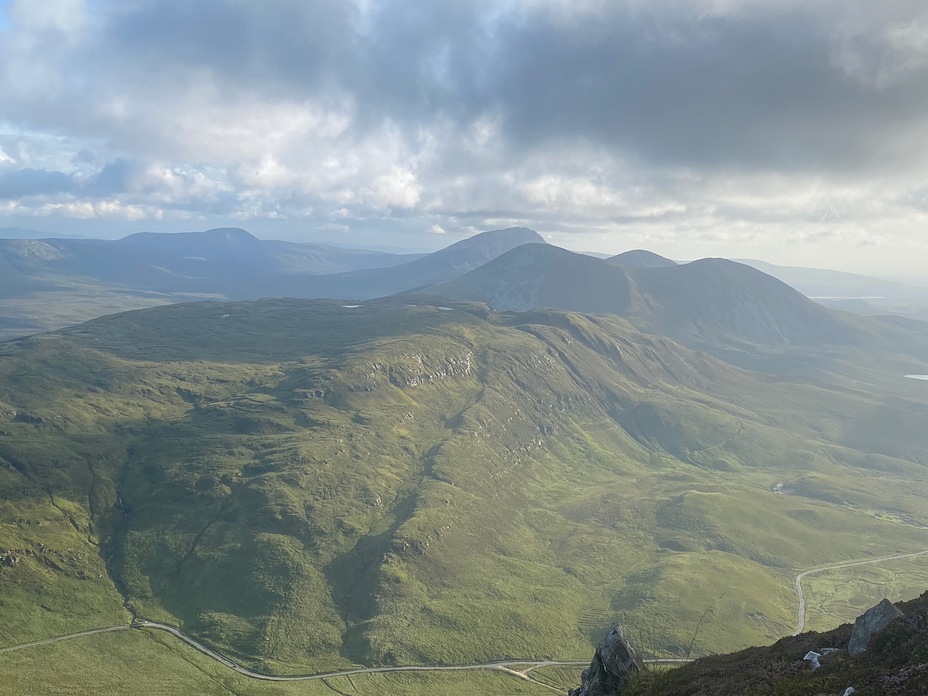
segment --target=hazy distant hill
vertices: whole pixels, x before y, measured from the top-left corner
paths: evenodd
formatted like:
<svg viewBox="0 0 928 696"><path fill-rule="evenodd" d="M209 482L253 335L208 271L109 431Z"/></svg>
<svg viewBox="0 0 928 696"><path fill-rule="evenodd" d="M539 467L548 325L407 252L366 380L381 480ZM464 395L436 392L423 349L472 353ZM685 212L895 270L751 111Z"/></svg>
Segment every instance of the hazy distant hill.
<svg viewBox="0 0 928 696"><path fill-rule="evenodd" d="M76 323L111 312L167 303L204 299L242 299L276 296L365 299L398 293L454 278L523 243L544 241L534 231L518 228L481 233L432 254L394 254L317 244L303 244L259 239L239 228L226 228L193 233L140 233L115 241L72 239L0 239L0 340Z"/></svg>
<svg viewBox="0 0 928 696"><path fill-rule="evenodd" d="M756 260L744 260L742 262L780 279L824 306L849 312L871 316L895 314L928 322L928 288L924 284L924 279L910 278L911 283L831 270L780 266Z"/></svg>
<svg viewBox="0 0 928 696"><path fill-rule="evenodd" d="M534 231L526 228L509 228L477 234L424 257L397 266L310 278L295 277L269 279L266 285L258 286L264 290L251 296L270 295L310 298L367 299L391 295L428 286L458 277L517 247L526 244L545 244L544 239Z"/></svg>
<svg viewBox="0 0 928 696"><path fill-rule="evenodd" d="M81 238L80 235L59 234L53 235L43 232L35 230L13 227L0 228L0 239L44 239L53 237L64 238Z"/></svg>
<svg viewBox="0 0 928 696"><path fill-rule="evenodd" d="M612 264L624 267L645 267L649 268L675 266L676 262L649 251L640 249L625 252L608 258L607 261Z"/></svg>
<svg viewBox="0 0 928 696"><path fill-rule="evenodd" d="M246 286L251 278L274 274L297 273L309 274L330 273L403 263L417 257L347 249L324 245L291 243L272 240L261 240L241 229L230 228L191 233L140 233L118 240L52 239L36 240L0 240L0 257L32 277L54 280L56 276L77 276L92 281L121 284L136 290L155 290L161 292L222 292L231 279Z"/></svg>
<svg viewBox="0 0 928 696"><path fill-rule="evenodd" d="M853 299L858 298L878 298L882 299L901 298L928 297L928 288L870 276L831 270L777 265L757 260L739 260L739 262L751 266L785 282L809 297Z"/></svg>
<svg viewBox="0 0 928 696"><path fill-rule="evenodd" d="M244 230L236 228L219 228L203 232L183 233L143 233L131 235L121 240L121 244L172 258L175 272L199 278L227 278L234 275L241 282L255 276L292 273L327 274L402 264L424 255L419 253L406 255L345 248L322 244L296 243L273 240L260 240Z"/></svg>
<svg viewBox="0 0 928 696"><path fill-rule="evenodd" d="M533 245L520 247L453 281L433 286L424 293L485 302L497 309L522 311L539 306L587 312L611 312L625 317L644 330L684 340L711 343L743 342L778 345L854 342L856 331L782 282L745 265L720 259L708 259L682 265L619 266L615 258L603 261L550 246ZM638 254L638 260L656 261Z"/></svg>
<svg viewBox="0 0 928 696"><path fill-rule="evenodd" d="M81 326L0 345L0 647L127 621L128 614L176 625L242 663L264 671L298 673L363 664L459 664L513 657L585 659L607 624L619 615L643 651L659 657L716 652L768 641L791 632L797 607L793 586L796 570L852 558L924 549L924 525L928 525L925 432L928 427L928 396L913 382L908 396L875 389L837 389L750 374L661 337L643 335L617 316L541 311L500 315L476 305L445 300L438 306L410 306L401 298L347 309L342 303L293 300L183 304L105 317ZM527 256L555 259L568 252L532 245ZM915 579L903 567L892 575L898 585Z"/></svg>
<svg viewBox="0 0 928 696"><path fill-rule="evenodd" d="M299 244L259 239L240 229L221 229L202 232L169 234L143 233L111 241L54 237L22 230L7 230L9 239L0 239L0 340L68 325L112 312L179 301L274 294L272 278L292 274L302 277L404 263L422 257L418 254L394 254L341 248L323 244Z"/></svg>

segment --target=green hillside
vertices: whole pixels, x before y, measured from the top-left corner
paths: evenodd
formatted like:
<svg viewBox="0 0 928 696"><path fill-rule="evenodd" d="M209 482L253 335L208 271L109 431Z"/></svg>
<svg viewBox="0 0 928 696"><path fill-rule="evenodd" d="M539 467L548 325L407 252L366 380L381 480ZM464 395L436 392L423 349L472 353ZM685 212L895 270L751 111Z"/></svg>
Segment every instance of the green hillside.
<svg viewBox="0 0 928 696"><path fill-rule="evenodd" d="M928 482L923 434L928 428L926 402L793 382L747 373L661 338L642 335L621 319L554 312L496 314L479 305L413 306L381 301L351 308L327 301L265 300L252 302L175 305L97 319L82 326L0 344L0 648L88 628L126 623L133 616L175 625L241 663L265 672L302 673L359 664L465 664L507 658L586 659L608 622L619 617L646 655L702 654L769 642L792 631L797 611L792 579L800 570L831 562L919 550L928 547ZM20 652L0 656L0 669L24 659Z"/></svg>

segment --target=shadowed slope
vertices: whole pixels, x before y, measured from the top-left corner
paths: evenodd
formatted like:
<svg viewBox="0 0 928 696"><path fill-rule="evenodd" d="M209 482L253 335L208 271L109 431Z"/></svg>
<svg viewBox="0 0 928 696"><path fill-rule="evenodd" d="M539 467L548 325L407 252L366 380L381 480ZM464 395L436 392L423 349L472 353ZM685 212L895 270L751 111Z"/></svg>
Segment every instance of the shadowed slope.
<svg viewBox="0 0 928 696"><path fill-rule="evenodd" d="M857 331L783 283L752 268L722 259L707 259L683 265L648 267L621 267L610 260L600 260L554 247L522 246L456 280L434 286L423 292L456 298L483 301L498 309L522 311L538 306L587 312L619 314L644 330L694 342L717 343L743 342L776 345L836 343L844 344L857 340Z"/></svg>

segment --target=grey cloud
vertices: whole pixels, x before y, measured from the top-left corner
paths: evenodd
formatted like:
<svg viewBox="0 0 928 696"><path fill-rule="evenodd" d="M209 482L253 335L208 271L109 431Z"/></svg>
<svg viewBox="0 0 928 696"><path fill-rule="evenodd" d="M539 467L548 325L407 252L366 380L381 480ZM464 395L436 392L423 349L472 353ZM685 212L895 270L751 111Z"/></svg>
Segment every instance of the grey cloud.
<svg viewBox="0 0 928 696"><path fill-rule="evenodd" d="M263 90L274 90L284 86L303 94L317 88L325 75L351 59L356 43L352 34L358 16L351 2L340 0L315 0L311 2L295 2L291 0L266 0L260 3L230 2L226 0L160 0L137 3L131 11L117 10L112 13L113 20L107 27L104 51L132 55L137 67L146 70L176 70L205 69L239 88L244 85L258 86Z"/></svg>
<svg viewBox="0 0 928 696"><path fill-rule="evenodd" d="M389 0L375 3L366 27L357 4L344 0L272 0L260 3L172 0L106 1L103 28L72 58L76 79L58 107L43 100L32 117L42 124L52 117L76 126L91 117L75 115L71 101L83 99L76 88L103 73L114 83L112 97L135 98L166 75L180 82L192 75L211 75L220 90L259 101L286 98L324 103L348 94L358 106L354 128L369 131L389 116L413 143L420 132L444 118L463 126L484 112L499 115L505 137L501 146L511 158L556 143L584 142L640 164L850 172L910 165L915 156L910 143L922 131L928 111L928 60L907 60L891 81L865 79L870 73L883 74L892 66L894 41L885 38L889 26L912 26L926 14L913 3L890 0L881 16L850 33L837 30L861 3L822 2L807 10L796 4L754 3L728 15L710 15L697 2L604 3L602 11L569 18L511 3L496 9L475 0L451 0L435 3ZM108 123L85 124L95 137L106 136ZM165 93L162 108L184 108ZM122 125L137 142L145 137Z"/></svg>
<svg viewBox="0 0 928 696"><path fill-rule="evenodd" d="M912 149L896 141L900 133L922 127L928 103L928 65L914 64L889 85L868 81L848 72L836 57L851 51L860 65L877 71L888 62L878 23L871 34L840 37L834 29L855 6L829 2L814 10L774 4L724 16L705 15L697 3L607 3L602 14L580 15L566 22L547 12L514 9L489 20L486 4L463 0L434 3L388 0L377 5L367 32L360 32L358 8L342 0L250 4L208 0L140 3L115 15L102 49L138 60L146 71L208 69L232 89L247 84L259 95L288 93L322 100L335 91L352 95L360 106L357 127L368 127L388 116L414 134L440 117L465 123L488 110L502 115L508 145L514 154L554 141L585 140L621 156L655 164L846 171L904 164ZM913 4L894 2L885 14L895 18L913 14Z"/></svg>
<svg viewBox="0 0 928 696"><path fill-rule="evenodd" d="M126 159L119 158L108 163L95 173L86 177L79 177L62 171L30 168L0 167L0 199L7 200L29 197L65 194L87 197L93 199L104 199L133 190L135 177L142 170L139 165Z"/></svg>
<svg viewBox="0 0 928 696"><path fill-rule="evenodd" d="M0 200L11 200L24 197L41 196L65 193L73 189L74 183L73 178L59 171L49 171L42 169L5 167L0 169Z"/></svg>
<svg viewBox="0 0 928 696"><path fill-rule="evenodd" d="M117 158L104 166L83 188L85 192L100 196L105 196L127 192L133 189L133 180L140 171L140 166L124 158Z"/></svg>

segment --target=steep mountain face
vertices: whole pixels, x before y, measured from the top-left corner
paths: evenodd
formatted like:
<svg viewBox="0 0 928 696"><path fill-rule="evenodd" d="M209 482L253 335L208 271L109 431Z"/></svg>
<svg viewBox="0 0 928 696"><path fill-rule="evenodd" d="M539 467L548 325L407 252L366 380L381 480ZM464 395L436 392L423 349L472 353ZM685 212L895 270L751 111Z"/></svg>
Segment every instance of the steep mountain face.
<svg viewBox="0 0 928 696"><path fill-rule="evenodd" d="M748 373L659 337L642 335L622 319L545 310L499 316L484 306L444 301L438 306L408 306L406 299L347 305L293 300L175 305L97 319L81 326L0 345L0 557L17 560L0 568L0 646L126 621L126 606L138 617L173 624L261 671L304 672L352 664L471 663L509 656L583 659L617 614L647 655L677 656L698 632L695 654L770 641L791 631L795 615L794 570L894 550L922 550L928 515L928 465L922 439L928 425L928 402L781 381Z"/></svg>
<svg viewBox="0 0 928 696"><path fill-rule="evenodd" d="M611 264L623 267L638 268L656 268L674 266L678 264L671 260L649 251L645 250L631 250L605 259Z"/></svg>

